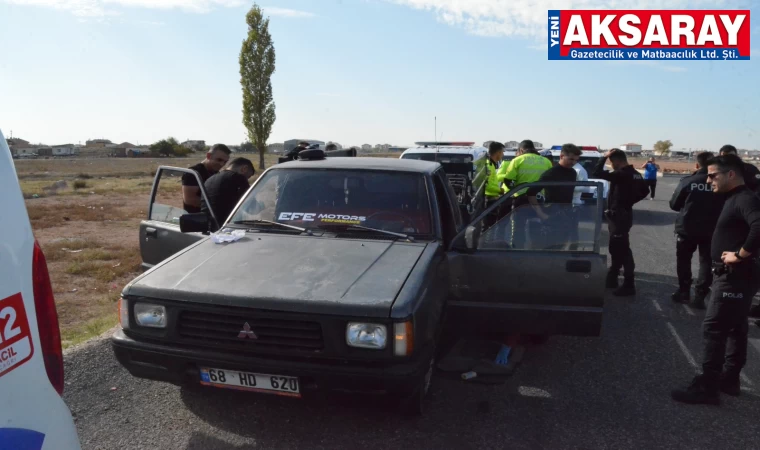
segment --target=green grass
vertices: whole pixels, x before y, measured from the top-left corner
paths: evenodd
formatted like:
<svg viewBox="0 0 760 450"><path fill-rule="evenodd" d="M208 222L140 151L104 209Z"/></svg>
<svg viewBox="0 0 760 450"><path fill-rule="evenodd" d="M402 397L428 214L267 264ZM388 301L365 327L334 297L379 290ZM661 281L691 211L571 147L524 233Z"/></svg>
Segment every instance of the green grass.
<svg viewBox="0 0 760 450"><path fill-rule="evenodd" d="M102 317L90 321L84 324L61 332L62 348L66 348L86 341L103 333L118 324L118 315L116 311L116 306L114 303L114 312Z"/></svg>

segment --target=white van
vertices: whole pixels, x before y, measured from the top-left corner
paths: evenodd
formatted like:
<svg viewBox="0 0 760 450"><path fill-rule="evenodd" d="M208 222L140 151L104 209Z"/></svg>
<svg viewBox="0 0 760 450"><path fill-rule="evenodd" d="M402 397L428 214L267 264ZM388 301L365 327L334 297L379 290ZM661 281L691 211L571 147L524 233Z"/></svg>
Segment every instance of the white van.
<svg viewBox="0 0 760 450"><path fill-rule="evenodd" d="M11 154L4 137L0 131L0 207L0 350L0 449L38 449L77 450L81 448L71 413L61 397L64 385L63 360L57 313L45 258L33 234Z"/></svg>

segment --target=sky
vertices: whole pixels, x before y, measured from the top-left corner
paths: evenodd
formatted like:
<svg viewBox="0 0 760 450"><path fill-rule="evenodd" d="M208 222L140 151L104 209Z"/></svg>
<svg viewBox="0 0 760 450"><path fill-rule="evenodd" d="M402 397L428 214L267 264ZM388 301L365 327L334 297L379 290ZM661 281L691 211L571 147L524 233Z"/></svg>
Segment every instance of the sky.
<svg viewBox="0 0 760 450"><path fill-rule="evenodd" d="M760 17L760 3L747 0L702 1L696 0L259 0L268 18L276 52L276 69L272 82L277 117L268 143L297 139L331 140L343 145L384 144L407 146L421 140L502 141L532 139L548 146L569 142L608 148L635 141L650 149L658 139L671 139L674 148L716 149L727 143L746 149L760 148L760 21L752 22L753 59L749 61L548 61L546 47L547 9L646 8L750 9L753 17ZM82 142L95 137L146 145L166 137L238 144L245 140L238 59L247 31L245 15L253 2L240 0L0 0L0 129L4 134L50 145Z"/></svg>

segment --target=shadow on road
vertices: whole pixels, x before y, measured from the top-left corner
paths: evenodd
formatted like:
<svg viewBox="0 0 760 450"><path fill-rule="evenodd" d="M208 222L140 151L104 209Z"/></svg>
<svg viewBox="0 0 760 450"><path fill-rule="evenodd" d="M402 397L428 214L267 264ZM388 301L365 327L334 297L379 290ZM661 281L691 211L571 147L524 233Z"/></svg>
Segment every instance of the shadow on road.
<svg viewBox="0 0 760 450"><path fill-rule="evenodd" d="M203 433L193 432L186 447L186 450L214 450L218 449L233 450L241 450L250 449L251 447L247 445L237 446Z"/></svg>
<svg viewBox="0 0 760 450"><path fill-rule="evenodd" d="M677 216L677 212L667 211L659 211L638 209L634 211L633 218L634 226L640 225L641 226L657 226L674 225Z"/></svg>

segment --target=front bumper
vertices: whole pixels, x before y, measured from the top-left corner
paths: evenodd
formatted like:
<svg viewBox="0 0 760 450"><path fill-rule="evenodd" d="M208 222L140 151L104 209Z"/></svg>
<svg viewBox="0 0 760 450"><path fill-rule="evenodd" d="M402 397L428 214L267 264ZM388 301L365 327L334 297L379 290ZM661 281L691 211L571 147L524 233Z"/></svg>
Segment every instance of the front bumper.
<svg viewBox="0 0 760 450"><path fill-rule="evenodd" d="M268 358L259 356L239 355L139 341L131 338L120 329L112 336L111 341L116 358L133 376L180 385L200 383L200 366L249 372L299 377L302 394L318 391L354 392L368 394L410 394L418 387L432 356L429 352L423 352L414 359L392 364L372 364L343 360L336 360L328 362L310 362Z"/></svg>

